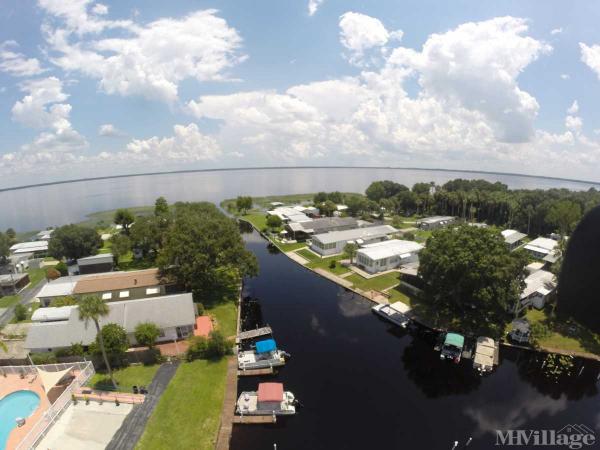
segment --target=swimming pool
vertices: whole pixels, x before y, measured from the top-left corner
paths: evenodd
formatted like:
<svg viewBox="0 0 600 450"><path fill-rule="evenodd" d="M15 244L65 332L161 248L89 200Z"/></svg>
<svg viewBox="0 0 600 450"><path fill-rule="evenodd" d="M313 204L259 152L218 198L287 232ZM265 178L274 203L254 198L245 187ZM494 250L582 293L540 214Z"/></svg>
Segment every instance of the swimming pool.
<svg viewBox="0 0 600 450"><path fill-rule="evenodd" d="M40 403L40 397L34 392L26 390L18 390L6 396L0 400L0 450L4 450L10 433L17 426L15 419L19 417L26 418L30 416L38 407Z"/></svg>

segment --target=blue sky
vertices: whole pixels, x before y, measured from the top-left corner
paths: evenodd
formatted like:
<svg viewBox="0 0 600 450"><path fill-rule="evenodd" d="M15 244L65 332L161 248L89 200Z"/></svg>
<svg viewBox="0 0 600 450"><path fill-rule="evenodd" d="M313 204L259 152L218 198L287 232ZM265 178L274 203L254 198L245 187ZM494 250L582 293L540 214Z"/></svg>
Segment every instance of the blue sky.
<svg viewBox="0 0 600 450"><path fill-rule="evenodd" d="M303 0L293 1L179 1L3 0L0 23L0 187L60 179L161 170L274 165L389 165L494 170L599 180L600 141L600 37L595 18L600 17L598 2L514 1L483 2Z"/></svg>

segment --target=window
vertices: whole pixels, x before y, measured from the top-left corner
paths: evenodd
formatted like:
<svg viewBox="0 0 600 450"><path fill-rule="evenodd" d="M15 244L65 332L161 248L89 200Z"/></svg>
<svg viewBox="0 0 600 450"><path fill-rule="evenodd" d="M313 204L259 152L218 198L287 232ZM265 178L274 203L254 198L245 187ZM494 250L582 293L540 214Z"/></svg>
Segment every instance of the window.
<svg viewBox="0 0 600 450"><path fill-rule="evenodd" d="M110 300L112 297L112 293L108 292L109 293L103 293L102 296L102 300Z"/></svg>
<svg viewBox="0 0 600 450"><path fill-rule="evenodd" d="M150 295L159 294L160 292L160 288L156 287L152 288L147 288L146 291L146 295Z"/></svg>
<svg viewBox="0 0 600 450"><path fill-rule="evenodd" d="M123 291L119 292L119 298L128 298L130 295L129 291Z"/></svg>

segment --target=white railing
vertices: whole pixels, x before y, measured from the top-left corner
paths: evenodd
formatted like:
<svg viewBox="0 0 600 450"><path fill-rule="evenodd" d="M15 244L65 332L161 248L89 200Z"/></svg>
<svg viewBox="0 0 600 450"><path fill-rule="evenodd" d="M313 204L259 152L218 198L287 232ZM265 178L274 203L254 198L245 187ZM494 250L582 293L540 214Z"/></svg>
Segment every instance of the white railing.
<svg viewBox="0 0 600 450"><path fill-rule="evenodd" d="M56 400L43 414L42 416L22 440L16 448L16 450L26 450L33 449L48 432L58 417L71 402L73 392L82 386L94 375L95 370L91 361L62 364L53 364L34 366L12 366L2 367L1 370L10 369L18 369L13 372L6 373L34 373L36 366L47 371L55 372L72 368L79 371L76 377L60 396Z"/></svg>

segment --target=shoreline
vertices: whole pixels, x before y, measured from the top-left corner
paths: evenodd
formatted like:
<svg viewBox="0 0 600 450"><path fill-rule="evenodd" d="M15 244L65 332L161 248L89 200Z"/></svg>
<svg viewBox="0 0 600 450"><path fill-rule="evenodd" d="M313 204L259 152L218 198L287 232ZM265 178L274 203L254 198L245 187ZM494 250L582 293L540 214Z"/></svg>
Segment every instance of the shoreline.
<svg viewBox="0 0 600 450"><path fill-rule="evenodd" d="M350 291L375 304L385 303L369 297L364 291L342 283L337 280L339 277L333 274L329 274L316 269L311 268L292 257L289 253L296 255L295 250L287 252L283 250L273 241L260 230L250 221L242 217L236 217L237 220L243 221L251 225L260 235L265 240L276 247L287 257L295 263L317 275L330 281L336 284L345 290ZM540 347L538 348L510 343L503 339L499 339L500 345L508 347L531 351L539 353L552 354L557 354L591 360L600 362L600 356L592 353L571 351L553 348ZM409 314L410 318L422 326L438 332L443 330L430 326L417 316Z"/></svg>

